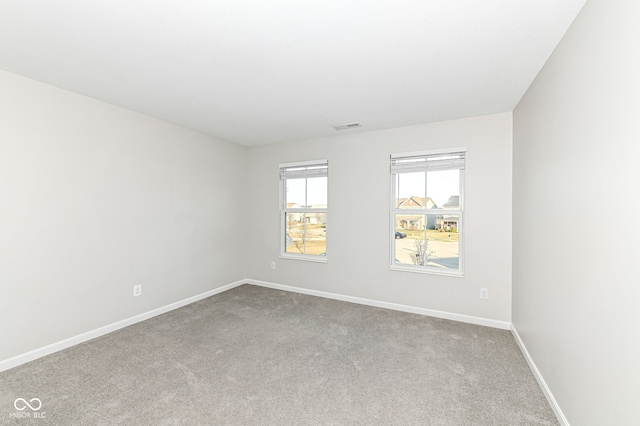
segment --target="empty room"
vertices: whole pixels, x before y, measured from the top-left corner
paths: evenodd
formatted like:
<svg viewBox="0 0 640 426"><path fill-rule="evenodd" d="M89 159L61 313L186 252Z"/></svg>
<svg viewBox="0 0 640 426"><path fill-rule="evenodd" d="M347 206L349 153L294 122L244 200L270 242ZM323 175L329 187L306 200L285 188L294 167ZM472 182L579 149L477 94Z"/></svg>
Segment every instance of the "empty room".
<svg viewBox="0 0 640 426"><path fill-rule="evenodd" d="M640 204L640 4L637 0L277 1L134 0L89 1L0 0L0 425L636 425L640 418L640 325L638 255Z"/></svg>

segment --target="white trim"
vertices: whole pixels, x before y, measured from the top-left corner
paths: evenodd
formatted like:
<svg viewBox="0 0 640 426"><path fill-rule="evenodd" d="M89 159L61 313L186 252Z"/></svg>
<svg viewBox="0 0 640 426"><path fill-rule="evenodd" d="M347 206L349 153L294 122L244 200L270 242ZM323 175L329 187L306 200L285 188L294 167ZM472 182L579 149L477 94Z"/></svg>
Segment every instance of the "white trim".
<svg viewBox="0 0 640 426"><path fill-rule="evenodd" d="M323 263L327 263L326 256L321 259L315 259L316 255L306 254L293 254L286 251L287 246L286 239L287 234L286 214L296 214L300 215L305 214L325 214L325 255L327 251L326 246L326 242L328 238L328 189L328 160L323 160L314 160L291 163L286 163L280 164L279 202L280 208L280 229L279 233L280 243L280 252L279 257L300 260L308 260ZM306 166L327 166L323 177L327 177L327 204L322 208L314 208L310 206L305 206L297 208L287 208L286 183L288 177L283 175L283 170L290 168L303 167ZM297 178L304 178L306 186L307 179L320 176L315 176L306 172L302 172ZM307 226L305 222L303 239L306 248L306 232ZM305 203L307 203L307 190L305 186Z"/></svg>
<svg viewBox="0 0 640 426"><path fill-rule="evenodd" d="M389 239L389 260L390 270L410 272L416 272L439 275L465 277L465 237L466 233L464 224L465 184L465 167L459 169L459 205L457 209L403 209L396 206L396 201L400 199L396 191L396 185L398 177L405 172L393 170L393 159L408 156L426 156L442 154L453 154L467 151L467 147L447 148L408 153L391 154L390 180ZM448 272L441 271L432 266L422 266L403 268L396 261L396 249L397 241L395 237L396 227L396 215L403 215L408 216L415 215L424 216L427 223L427 215L443 216L448 214L458 216L458 269L448 269ZM424 169L425 179L428 171ZM427 197L426 190L426 180L425 183L425 197ZM467 159L462 159L464 165Z"/></svg>
<svg viewBox="0 0 640 426"><path fill-rule="evenodd" d="M298 260L321 263L328 263L327 256L314 255L308 254L282 253L277 257L283 259Z"/></svg>
<svg viewBox="0 0 640 426"><path fill-rule="evenodd" d="M329 160L325 159L322 159L318 160L313 160L297 162L285 163L281 163L278 168L299 167L314 165L327 165Z"/></svg>
<svg viewBox="0 0 640 426"><path fill-rule="evenodd" d="M0 372L5 371L18 366L45 356L93 339L123 328L182 307L206 298L231 289L246 283L246 280L240 280L180 301L158 308L152 310L81 334L28 352L17 356L0 361Z"/></svg>
<svg viewBox="0 0 640 426"><path fill-rule="evenodd" d="M297 208L283 208L283 212L288 213L306 213L310 214L321 213L327 213L328 208L323 208L303 207L299 207Z"/></svg>
<svg viewBox="0 0 640 426"><path fill-rule="evenodd" d="M68 348L154 317L245 284L250 284L263 287L309 295L364 305L411 313L507 330L511 328L537 379L539 375L512 325L508 322L423 308L375 300L320 291L250 279L243 279L162 307L81 334L34 350L17 356L0 361L0 372L5 371L23 364ZM553 398L552 406L559 418L562 414ZM539 381L545 393L551 395L543 381L540 377ZM565 419L564 425L568 425Z"/></svg>
<svg viewBox="0 0 640 426"><path fill-rule="evenodd" d="M532 372L554 412L561 426L570 426L560 407L540 372L535 364L522 340L513 324L511 324L511 331Z"/></svg>
<svg viewBox="0 0 640 426"><path fill-rule="evenodd" d="M250 279L246 279L246 283L263 287L326 298L364 305L417 314L427 316L457 321L507 330L510 329L511 324L508 322L484 318L429 309L381 301L350 296L303 288Z"/></svg>
<svg viewBox="0 0 640 426"><path fill-rule="evenodd" d="M408 152L391 154L391 159L406 157L423 156L431 155L448 154L464 152L468 152L466 147L455 147L453 148L447 148L437 149L422 151Z"/></svg>
<svg viewBox="0 0 640 426"><path fill-rule="evenodd" d="M395 264L389 266L389 270L416 273L428 274L433 275L448 276L458 278L463 278L465 277L464 273L457 270L441 269L431 266L417 266L406 264L393 263Z"/></svg>

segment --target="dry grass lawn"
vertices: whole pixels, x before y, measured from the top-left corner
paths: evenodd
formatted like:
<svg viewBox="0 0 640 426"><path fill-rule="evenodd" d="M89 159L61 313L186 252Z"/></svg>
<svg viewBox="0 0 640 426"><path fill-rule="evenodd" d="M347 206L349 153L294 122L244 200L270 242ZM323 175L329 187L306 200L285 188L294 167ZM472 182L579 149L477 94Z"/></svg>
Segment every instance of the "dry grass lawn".
<svg viewBox="0 0 640 426"><path fill-rule="evenodd" d="M426 230L426 236L427 240L434 241L444 241L451 242L459 240L459 234L456 232L442 232L434 230ZM407 234L407 239L423 239L425 234L425 230L412 230L396 229L396 231L401 232Z"/></svg>
<svg viewBox="0 0 640 426"><path fill-rule="evenodd" d="M296 224L288 228L288 236L292 239L292 243L286 247L286 252L289 253L319 255L326 253L326 228L324 228L319 224L315 225L307 224L306 229L306 243L304 240L304 230L302 224Z"/></svg>

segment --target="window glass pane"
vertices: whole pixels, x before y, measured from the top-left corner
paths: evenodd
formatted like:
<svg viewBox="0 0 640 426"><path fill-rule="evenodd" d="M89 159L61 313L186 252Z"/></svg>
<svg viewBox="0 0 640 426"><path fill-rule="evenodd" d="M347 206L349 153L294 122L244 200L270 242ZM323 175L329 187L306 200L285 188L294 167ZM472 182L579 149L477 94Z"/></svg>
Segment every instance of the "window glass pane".
<svg viewBox="0 0 640 426"><path fill-rule="evenodd" d="M450 269L459 270L459 235L458 231L459 215L438 215L434 214L424 215L415 215L395 214L395 237L394 264L426 266L445 270Z"/></svg>
<svg viewBox="0 0 640 426"><path fill-rule="evenodd" d="M300 179L287 179L285 188L286 192L285 197L285 208L299 208L305 205L306 199L306 181L305 177Z"/></svg>
<svg viewBox="0 0 640 426"><path fill-rule="evenodd" d="M426 199L425 182L425 172L418 172L414 173L401 173L396 175L396 208L407 209L423 209L428 202Z"/></svg>
<svg viewBox="0 0 640 426"><path fill-rule="evenodd" d="M422 264L414 262L421 262L417 249L418 245L423 244L427 239L425 226L426 222L426 215L415 215L395 214L395 252L394 263L411 265L416 264Z"/></svg>
<svg viewBox="0 0 640 426"><path fill-rule="evenodd" d="M307 213L304 218L305 222L305 238L306 254L324 256L326 256L326 213Z"/></svg>
<svg viewBox="0 0 640 426"><path fill-rule="evenodd" d="M435 204L439 208L459 208L460 184L460 170L451 170L433 171L427 172L427 184L426 191L427 195Z"/></svg>
<svg viewBox="0 0 640 426"><path fill-rule="evenodd" d="M285 227L286 231L285 240L285 253L302 254L326 256L326 213L285 213Z"/></svg>
<svg viewBox="0 0 640 426"><path fill-rule="evenodd" d="M316 178L307 178L307 203L309 207L316 208L327 208L327 177L318 177Z"/></svg>
<svg viewBox="0 0 640 426"><path fill-rule="evenodd" d="M459 215L446 215L440 216L436 219L436 230L427 232L432 234L430 241L433 252L430 261L433 265L447 269L459 269L459 243L460 233L458 232L460 220Z"/></svg>
<svg viewBox="0 0 640 426"><path fill-rule="evenodd" d="M280 165L281 193L281 220L283 221L280 236L283 247L282 254L296 255L300 259L311 257L316 257L315 261L322 261L321 256L326 256L326 222L328 203L327 191L328 185L328 165L325 159L317 161L285 165Z"/></svg>
<svg viewBox="0 0 640 426"><path fill-rule="evenodd" d="M302 220L304 214L298 213L285 213L285 227L286 231L285 238L285 252L288 253L304 254L305 247L304 246L304 228Z"/></svg>

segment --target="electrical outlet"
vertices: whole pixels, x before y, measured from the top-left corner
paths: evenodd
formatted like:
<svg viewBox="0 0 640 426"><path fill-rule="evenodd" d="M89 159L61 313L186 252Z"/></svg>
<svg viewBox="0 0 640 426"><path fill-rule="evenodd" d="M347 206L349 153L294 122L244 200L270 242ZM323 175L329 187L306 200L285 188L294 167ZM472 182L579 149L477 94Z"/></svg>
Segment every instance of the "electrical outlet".
<svg viewBox="0 0 640 426"><path fill-rule="evenodd" d="M133 296L136 297L141 295L142 294L142 290L141 285L137 285L133 286Z"/></svg>
<svg viewBox="0 0 640 426"><path fill-rule="evenodd" d="M276 269L276 262L271 262L271 269L274 270Z"/></svg>
<svg viewBox="0 0 640 426"><path fill-rule="evenodd" d="M487 299L489 298L488 289L486 288L480 288L480 298L483 299Z"/></svg>

